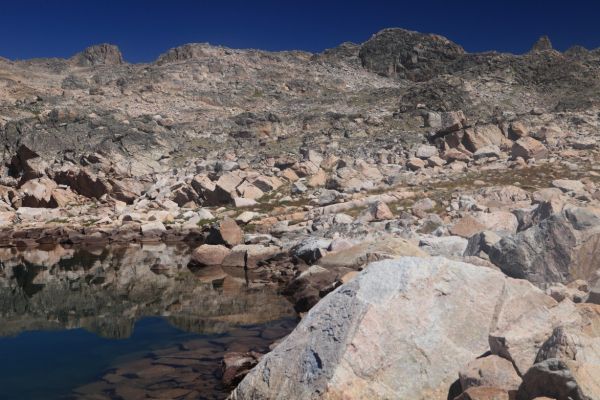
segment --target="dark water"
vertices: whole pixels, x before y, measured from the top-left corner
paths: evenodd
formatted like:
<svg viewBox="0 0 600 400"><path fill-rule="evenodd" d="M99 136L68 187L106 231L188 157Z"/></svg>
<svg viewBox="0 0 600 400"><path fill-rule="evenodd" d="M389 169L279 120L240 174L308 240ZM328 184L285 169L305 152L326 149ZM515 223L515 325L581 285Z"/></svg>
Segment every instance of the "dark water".
<svg viewBox="0 0 600 400"><path fill-rule="evenodd" d="M227 389L222 386L219 374L222 355L231 351L266 351L273 341L286 335L296 324L295 316L288 302L276 294L274 288L258 279L247 282L242 273L214 268L194 272L188 271L189 248L158 245L94 249L67 249L60 247L41 250L18 251L14 249L0 249L0 399L139 399L148 398L199 399L218 399L226 397Z"/></svg>

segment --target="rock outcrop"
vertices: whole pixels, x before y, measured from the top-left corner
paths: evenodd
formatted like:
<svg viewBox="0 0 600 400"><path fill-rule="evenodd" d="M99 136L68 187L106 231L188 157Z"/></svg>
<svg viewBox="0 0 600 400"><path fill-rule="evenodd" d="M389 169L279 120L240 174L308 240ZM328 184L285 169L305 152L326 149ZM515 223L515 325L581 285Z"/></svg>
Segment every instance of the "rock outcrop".
<svg viewBox="0 0 600 400"><path fill-rule="evenodd" d="M359 54L362 64L367 69L382 75L420 81L429 79L438 74L443 73L445 64L456 59L465 53L462 47L441 36L430 34L428 35L402 29L386 29L375 35L362 45Z"/></svg>
<svg viewBox="0 0 600 400"><path fill-rule="evenodd" d="M505 237L492 246L489 253L490 260L509 276L522 279L526 279L542 287L556 282L567 283L577 279L594 280L598 279L597 273L600 268L600 259L597 248L600 237L600 214L596 208L566 207L563 210L544 219L537 225L514 235Z"/></svg>
<svg viewBox="0 0 600 400"><path fill-rule="evenodd" d="M71 59L79 66L87 66L110 65L121 65L124 61L121 52L117 46L110 44L100 44L86 48L83 52L77 54Z"/></svg>
<svg viewBox="0 0 600 400"><path fill-rule="evenodd" d="M554 50L551 42L548 36L546 35L542 35L536 42L532 47L530 52L538 52L550 50Z"/></svg>
<svg viewBox="0 0 600 400"><path fill-rule="evenodd" d="M262 359L233 392L231 399L336 398L356 399L372 398L447 399L452 384L471 361L487 351L490 332L500 321L526 319L520 322L527 325L526 315L533 310L537 312L557 308L557 303L527 282L506 278L499 272L441 258L407 258L373 263L355 278L326 297L312 309L290 336ZM514 390L518 380L513 372L506 380L509 387ZM515 308L526 297L532 301L522 303L525 307Z"/></svg>

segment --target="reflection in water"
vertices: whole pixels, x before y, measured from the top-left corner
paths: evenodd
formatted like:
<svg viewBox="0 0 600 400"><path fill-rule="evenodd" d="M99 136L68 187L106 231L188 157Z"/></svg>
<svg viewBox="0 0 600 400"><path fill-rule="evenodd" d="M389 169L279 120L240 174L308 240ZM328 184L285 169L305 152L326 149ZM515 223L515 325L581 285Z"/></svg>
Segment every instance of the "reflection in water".
<svg viewBox="0 0 600 400"><path fill-rule="evenodd" d="M173 398L218 398L223 397L214 374L224 351L265 350L271 341L284 335L294 326L294 314L290 304L267 283L251 278L247 283L242 269L207 268L192 272L187 267L191 250L186 246L157 245L93 248L65 248L58 246L45 249L20 250L13 248L0 248L0 337L0 352L10 340L28 340L28 331L50 331L62 338L71 332L92 332L91 337L125 340L135 344L124 348L106 349L110 363L92 372L96 377L109 365L115 365L116 358L132 353L138 354L97 382L78 389L76 398L142 398L152 391L169 390ZM145 317L161 317L160 321L168 321L172 331L164 336L148 334L156 339L140 346L134 330L147 329L134 324ZM3 389L10 385L10 376L0 378ZM134 375L129 369L140 371L150 368L143 376ZM71 389L87 382L68 382ZM0 354L0 364L9 362ZM60 398L47 393L46 399ZM181 336L182 332L196 336Z"/></svg>

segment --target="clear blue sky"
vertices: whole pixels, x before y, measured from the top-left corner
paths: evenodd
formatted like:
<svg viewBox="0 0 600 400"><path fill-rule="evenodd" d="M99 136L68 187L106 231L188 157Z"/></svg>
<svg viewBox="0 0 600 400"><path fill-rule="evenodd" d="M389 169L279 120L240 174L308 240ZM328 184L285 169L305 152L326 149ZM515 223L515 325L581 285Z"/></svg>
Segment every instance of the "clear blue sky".
<svg viewBox="0 0 600 400"><path fill-rule="evenodd" d="M67 57L92 44L107 42L117 44L129 62L151 61L171 47L190 42L204 42L238 48L257 48L271 50L297 49L318 51L335 46L344 41L362 42L384 27L398 27L441 34L460 44L468 51L496 50L517 53L525 52L540 35L548 33L556 49L563 50L576 43L592 49L600 46L600 1L592 0L549 1L423 0L397 1L325 1L302 0L256 1L129 0L46 0L7 0L0 3L0 55L12 59L55 56Z"/></svg>

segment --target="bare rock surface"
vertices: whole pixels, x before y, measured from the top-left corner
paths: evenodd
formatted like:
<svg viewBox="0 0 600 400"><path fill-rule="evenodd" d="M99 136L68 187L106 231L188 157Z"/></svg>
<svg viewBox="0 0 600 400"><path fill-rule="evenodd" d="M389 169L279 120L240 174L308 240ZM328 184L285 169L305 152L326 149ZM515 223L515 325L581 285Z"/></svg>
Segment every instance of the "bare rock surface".
<svg viewBox="0 0 600 400"><path fill-rule="evenodd" d="M514 368L513 364L508 360L495 355L490 355L475 360L468 364L459 374L461 388L465 391L472 387L493 387L503 389L507 391L516 391L519 387L521 383L521 379Z"/></svg>
<svg viewBox="0 0 600 400"><path fill-rule="evenodd" d="M506 237L496 243L490 250L490 260L501 268L507 275L517 278L527 279L541 286L556 282L567 283L579 278L593 280L597 279L597 272L600 268L599 259L596 251L600 224L600 215L597 209L593 208L569 207L543 220L539 224L515 235Z"/></svg>
<svg viewBox="0 0 600 400"><path fill-rule="evenodd" d="M529 309L542 310L557 304L529 283L506 278L499 272L441 258L407 258L379 262L369 265L364 272L326 297L311 310L292 334L258 364L233 392L231 399L290 398L388 398L446 399L451 384L470 361L487 351L490 326L504 313L523 316L528 310L510 308L525 295L539 302L528 304ZM517 378L509 378L513 387Z"/></svg>
<svg viewBox="0 0 600 400"><path fill-rule="evenodd" d="M231 250L226 247L222 245L214 245L204 244L195 249L192 254L192 260L200 265L204 266L221 265L226 257L230 254Z"/></svg>

